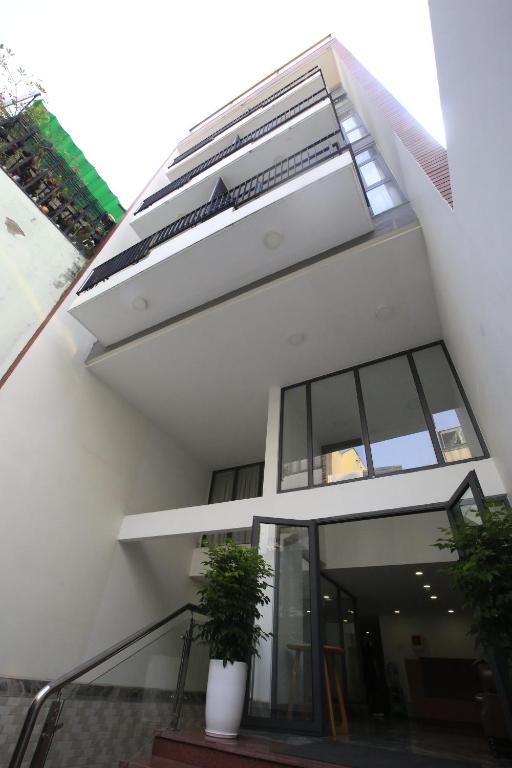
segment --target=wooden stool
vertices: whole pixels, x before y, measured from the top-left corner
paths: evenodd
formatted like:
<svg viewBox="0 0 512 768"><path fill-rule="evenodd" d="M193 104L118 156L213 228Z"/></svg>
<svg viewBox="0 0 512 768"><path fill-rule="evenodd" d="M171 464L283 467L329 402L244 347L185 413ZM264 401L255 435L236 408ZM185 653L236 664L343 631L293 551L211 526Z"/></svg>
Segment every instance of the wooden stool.
<svg viewBox="0 0 512 768"><path fill-rule="evenodd" d="M345 651L341 646L323 645L323 664L326 699L332 737L336 739L337 729L334 713L333 702L332 680L333 681L341 717L340 726L340 734L349 735L348 721L339 670L336 661L336 657L341 657ZM292 720L299 673L301 653L311 650L311 645L303 643L288 643L287 648L295 653L289 685L288 700L288 710L287 714L288 720Z"/></svg>

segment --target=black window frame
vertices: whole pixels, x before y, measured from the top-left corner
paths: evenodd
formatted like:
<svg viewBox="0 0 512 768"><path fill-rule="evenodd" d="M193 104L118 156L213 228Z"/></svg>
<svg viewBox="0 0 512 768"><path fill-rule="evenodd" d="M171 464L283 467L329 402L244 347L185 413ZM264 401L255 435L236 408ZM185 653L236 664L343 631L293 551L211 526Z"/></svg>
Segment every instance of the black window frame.
<svg viewBox="0 0 512 768"><path fill-rule="evenodd" d="M488 459L490 455L485 441L450 355L443 339L426 344L316 377L281 388L279 430L277 493L288 493L368 480L436 468L449 466ZM361 369L403 356L407 360L426 425L437 460L435 464L397 470L383 474L375 471L373 461L364 401L359 373ZM356 394L361 424L361 434L367 461L367 472L366 476L337 481L330 483L313 483L313 456L311 386L314 382L349 372L353 373L356 385ZM443 351L467 412L470 420L482 449L482 455L448 462L445 459L438 440L433 417L428 404L413 356L413 353L439 345ZM306 393L308 484L299 488L282 488L283 427L285 394L288 390L305 385Z"/></svg>
<svg viewBox="0 0 512 768"><path fill-rule="evenodd" d="M263 494L263 490L264 468L265 464L264 460L259 462L252 462L247 464L224 468L212 471L211 476L207 505L219 503L226 503L237 500L236 495L238 476L240 470L258 466L259 468L258 491L258 495L250 498L260 498ZM217 475L225 472L234 472L232 497L226 502L213 502L212 497L216 474Z"/></svg>

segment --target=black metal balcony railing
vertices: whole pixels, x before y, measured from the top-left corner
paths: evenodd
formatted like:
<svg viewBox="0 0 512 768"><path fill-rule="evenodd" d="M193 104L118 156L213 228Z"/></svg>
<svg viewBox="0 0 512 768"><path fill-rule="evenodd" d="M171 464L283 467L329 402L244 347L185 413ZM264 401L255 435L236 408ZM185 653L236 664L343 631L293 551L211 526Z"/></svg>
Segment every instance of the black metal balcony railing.
<svg viewBox="0 0 512 768"><path fill-rule="evenodd" d="M179 234L195 226L232 207L237 208L323 162L340 154L347 148L338 130L303 149L216 197L139 242L96 267L77 293L80 294L92 288L127 267L135 264L148 255L151 250Z"/></svg>
<svg viewBox="0 0 512 768"><path fill-rule="evenodd" d="M321 71L319 67L315 66L304 74L294 80L254 106L245 111L237 117L190 148L182 153L174 159L171 165L175 165L179 162L184 159L215 139L215 138L255 112L271 103L309 78L314 74Z"/></svg>
<svg viewBox="0 0 512 768"><path fill-rule="evenodd" d="M146 209L175 190L184 186L192 179L196 177L204 171L212 167L225 158L247 145L254 142L324 100L328 94L327 89L323 88L316 92L245 136L241 138L237 137L230 145L193 168L146 198L135 212L137 214Z"/></svg>

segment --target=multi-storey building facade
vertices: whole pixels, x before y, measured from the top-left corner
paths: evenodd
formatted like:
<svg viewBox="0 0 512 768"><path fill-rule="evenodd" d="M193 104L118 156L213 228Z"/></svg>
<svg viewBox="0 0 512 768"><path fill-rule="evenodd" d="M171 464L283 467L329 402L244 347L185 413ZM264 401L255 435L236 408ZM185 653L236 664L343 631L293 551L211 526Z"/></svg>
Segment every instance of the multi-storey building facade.
<svg viewBox="0 0 512 768"><path fill-rule="evenodd" d="M262 621L273 635L252 667L246 714L247 725L319 733L331 723L324 705L326 649L339 649L346 731L361 733L371 721L415 723L421 748L421 721L431 721L438 751L464 755L483 748L485 727L473 699L479 688L468 617L441 567L450 557L433 547L439 530L460 514L469 519L487 496L505 502L511 487L509 436L512 419L505 393L512 371L505 341L511 334L498 304L511 273L494 230L486 243L472 216L480 172L494 173L493 148L483 164L475 158L475 182L467 187L467 112L471 99L459 82L460 72L448 53L456 11L434 1L432 9L442 97L448 106L448 155L339 42L329 36L193 128L143 190L76 289L3 389L11 406L38 388L43 404L59 398L59 413L45 405L47 422L26 452L30 483L13 493L19 508L9 535L27 546L28 565L18 593L19 622L4 633L5 677L43 679L195 597L206 541L255 541L275 570L272 602ZM19 644L19 635L40 622L58 651ZM447 724L474 728L459 751L440 735ZM477 28L481 13L475 3L465 21L468 36ZM491 227L497 212L482 204L481 228ZM6 464L14 472L20 433L13 421L14 449ZM45 509L55 509L47 550ZM504 724L508 716L506 690L499 709ZM486 33L502 43L497 20ZM47 356L52 354L55 382L45 371ZM479 129L472 121L473 141L478 147ZM46 602L52 614L51 626L44 620ZM473 55L461 44L460 57Z"/></svg>

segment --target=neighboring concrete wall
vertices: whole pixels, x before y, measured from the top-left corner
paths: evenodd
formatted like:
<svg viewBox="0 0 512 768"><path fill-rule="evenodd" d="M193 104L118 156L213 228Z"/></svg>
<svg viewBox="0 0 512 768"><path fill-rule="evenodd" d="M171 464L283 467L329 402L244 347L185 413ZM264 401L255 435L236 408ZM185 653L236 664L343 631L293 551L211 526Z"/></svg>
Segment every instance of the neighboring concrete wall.
<svg viewBox="0 0 512 768"><path fill-rule="evenodd" d="M88 372L83 363L93 338L67 314L68 300L52 319L0 391L0 452L2 557L0 561L0 604L2 608L2 631L0 635L0 674L8 676L48 678L65 671L83 658L185 602L193 593L185 576L187 557L191 557L195 540L177 539L164 545L150 543L127 550L115 541L124 513L204 503L207 495L208 471L130 405Z"/></svg>
<svg viewBox="0 0 512 768"><path fill-rule="evenodd" d="M4 374L68 286L85 261L73 245L4 172L0 172L0 378Z"/></svg>

